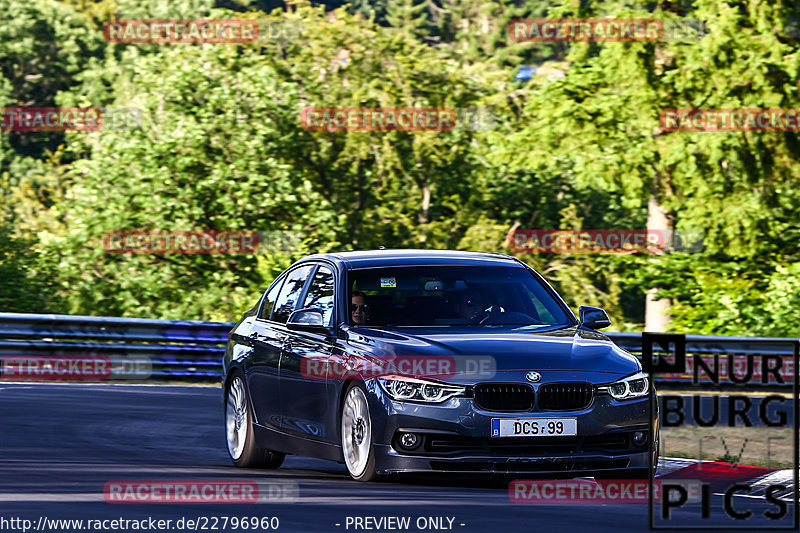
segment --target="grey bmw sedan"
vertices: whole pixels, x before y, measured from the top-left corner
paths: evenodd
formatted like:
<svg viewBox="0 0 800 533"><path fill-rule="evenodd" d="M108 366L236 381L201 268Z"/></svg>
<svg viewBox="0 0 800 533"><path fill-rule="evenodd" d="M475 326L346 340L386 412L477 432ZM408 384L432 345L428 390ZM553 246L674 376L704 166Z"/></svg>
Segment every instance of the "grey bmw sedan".
<svg viewBox="0 0 800 533"><path fill-rule="evenodd" d="M223 389L228 453L236 466L278 468L288 453L343 462L354 479L367 482L380 475L405 472L489 473L502 474L532 473L623 478L646 477L658 453L657 415L652 428L650 407L656 391L637 359L597 331L611 324L603 309L582 306L577 318L555 290L536 272L516 258L500 254L428 250L379 250L312 255L300 260L279 276L231 331L224 358Z"/></svg>

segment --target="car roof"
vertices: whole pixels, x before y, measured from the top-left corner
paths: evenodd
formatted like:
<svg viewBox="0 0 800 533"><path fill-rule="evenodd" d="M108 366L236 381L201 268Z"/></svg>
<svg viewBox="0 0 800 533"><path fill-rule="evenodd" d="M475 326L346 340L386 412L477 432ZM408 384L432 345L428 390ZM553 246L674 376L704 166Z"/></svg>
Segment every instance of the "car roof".
<svg viewBox="0 0 800 533"><path fill-rule="evenodd" d="M381 249L377 250L354 251L317 254L305 257L300 261L318 260L322 259L341 264L345 269L352 269L391 266L499 266L525 268L523 264L511 256L498 253L485 253L464 251L419 249Z"/></svg>

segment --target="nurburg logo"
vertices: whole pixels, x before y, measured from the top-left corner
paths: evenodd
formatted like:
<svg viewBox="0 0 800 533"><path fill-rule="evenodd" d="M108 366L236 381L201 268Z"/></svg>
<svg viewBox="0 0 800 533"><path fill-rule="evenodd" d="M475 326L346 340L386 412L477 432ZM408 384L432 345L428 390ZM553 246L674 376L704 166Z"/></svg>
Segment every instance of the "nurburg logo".
<svg viewBox="0 0 800 533"><path fill-rule="evenodd" d="M541 375L537 372L533 371L526 373L526 379L531 382L537 382L541 379Z"/></svg>

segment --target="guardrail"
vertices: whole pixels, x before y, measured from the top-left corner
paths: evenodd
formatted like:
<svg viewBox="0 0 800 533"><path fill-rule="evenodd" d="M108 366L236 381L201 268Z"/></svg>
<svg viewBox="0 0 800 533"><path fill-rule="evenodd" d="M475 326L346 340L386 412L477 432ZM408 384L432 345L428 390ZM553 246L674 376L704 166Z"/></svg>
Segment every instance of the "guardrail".
<svg viewBox="0 0 800 533"><path fill-rule="evenodd" d="M23 360L47 362L46 358L61 358L85 366L96 373L98 378L139 380L148 378L208 381L219 379L224 346L233 323L40 314L0 313L0 377L13 380L16 367L7 362ZM685 340L687 354L700 354L710 359L716 354L729 355L769 354L780 356L784 363L782 371L790 387L794 370L794 352L800 343L799 339L686 335ZM617 344L631 352L642 354L642 333L606 333ZM691 381L690 374L657 377L657 381L676 382ZM55 374L58 369L50 368Z"/></svg>
<svg viewBox="0 0 800 533"><path fill-rule="evenodd" d="M800 345L800 339L789 338L693 335L671 335L682 344L681 348L687 355L685 372L665 375L661 374L655 376L655 382L682 383L689 383L693 381L694 375L695 358L700 359L710 369L718 368L722 376L729 377L731 368L735 376L742 377L752 371L752 375L748 381L753 382L761 379L762 364L765 356L772 356L772 361L765 362L771 367L780 361L780 374L785 382L780 384L771 379L766 384L777 386L792 387ZM643 333L605 333L619 346L642 357L643 343ZM668 347L650 345L649 350L663 356L669 353ZM712 383L702 369L698 373L698 382Z"/></svg>
<svg viewBox="0 0 800 533"><path fill-rule="evenodd" d="M33 378L37 369L23 369L14 364L13 356L29 358L33 363L47 364L45 357L75 361L77 367L85 367L85 374L79 369L64 379L86 379L94 373L98 379L125 379L138 380L150 378L171 379L219 380L222 355L232 323L82 316L0 313L0 364L0 377L12 380L15 376ZM45 368L56 378L61 368Z"/></svg>

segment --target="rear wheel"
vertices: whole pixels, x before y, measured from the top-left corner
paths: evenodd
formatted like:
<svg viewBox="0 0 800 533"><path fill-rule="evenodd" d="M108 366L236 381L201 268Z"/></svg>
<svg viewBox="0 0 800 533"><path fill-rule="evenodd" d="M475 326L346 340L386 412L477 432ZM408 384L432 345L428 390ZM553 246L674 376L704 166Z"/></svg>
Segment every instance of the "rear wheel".
<svg viewBox="0 0 800 533"><path fill-rule="evenodd" d="M354 480L366 482L376 479L375 461L372 434L371 418L364 388L360 383L354 383L346 392L342 406L341 421L342 449L346 466L351 476Z"/></svg>
<svg viewBox="0 0 800 533"><path fill-rule="evenodd" d="M228 452L234 465L238 467L249 468L259 467L273 469L279 467L283 462L285 454L256 447L249 398L241 373L236 372L228 382L226 394L226 435Z"/></svg>

